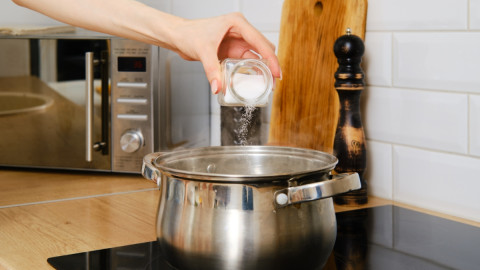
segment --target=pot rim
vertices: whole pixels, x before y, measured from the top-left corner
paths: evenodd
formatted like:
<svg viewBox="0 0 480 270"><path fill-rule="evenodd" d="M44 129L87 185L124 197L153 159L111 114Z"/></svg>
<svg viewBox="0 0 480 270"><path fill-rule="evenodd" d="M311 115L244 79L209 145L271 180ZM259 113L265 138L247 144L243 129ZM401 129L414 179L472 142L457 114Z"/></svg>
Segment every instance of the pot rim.
<svg viewBox="0 0 480 270"><path fill-rule="evenodd" d="M328 153L316 150L295 147L254 145L256 146L213 146L189 149L177 150L170 152L159 153L153 157L150 163L163 174L170 176L201 181L224 182L230 183L235 182L269 182L302 177L311 175L328 173L333 170L338 162L336 157ZM272 155L291 156L315 160L324 162L324 165L314 169L293 172L289 172L257 175L259 174L234 174L207 172L198 172L168 167L169 162L195 157L195 158L212 156L221 154L228 154L243 155L247 154L264 155Z"/></svg>

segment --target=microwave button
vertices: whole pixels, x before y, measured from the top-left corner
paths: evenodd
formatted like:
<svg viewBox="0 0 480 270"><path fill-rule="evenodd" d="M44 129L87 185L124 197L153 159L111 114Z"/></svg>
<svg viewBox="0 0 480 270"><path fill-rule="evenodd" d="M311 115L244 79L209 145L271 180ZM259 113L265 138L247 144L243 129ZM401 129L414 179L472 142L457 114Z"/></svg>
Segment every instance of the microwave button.
<svg viewBox="0 0 480 270"><path fill-rule="evenodd" d="M148 84L145 82L118 82L117 85L120 88L147 88Z"/></svg>
<svg viewBox="0 0 480 270"><path fill-rule="evenodd" d="M117 103L122 103L139 104L147 104L148 100L144 98L118 98L117 101Z"/></svg>
<svg viewBox="0 0 480 270"><path fill-rule="evenodd" d="M135 152L141 148L144 142L143 136L141 132L137 130L126 130L122 135L120 139L120 144L121 148L124 152L131 153Z"/></svg>
<svg viewBox="0 0 480 270"><path fill-rule="evenodd" d="M131 120L145 121L148 120L148 116L143 114L118 114L117 117L118 119Z"/></svg>

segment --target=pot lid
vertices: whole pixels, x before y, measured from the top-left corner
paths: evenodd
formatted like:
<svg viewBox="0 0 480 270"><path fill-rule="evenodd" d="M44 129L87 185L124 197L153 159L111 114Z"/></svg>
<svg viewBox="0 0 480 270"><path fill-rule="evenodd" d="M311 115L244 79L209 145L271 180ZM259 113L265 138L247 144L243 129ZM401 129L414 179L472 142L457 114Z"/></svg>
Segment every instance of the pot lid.
<svg viewBox="0 0 480 270"><path fill-rule="evenodd" d="M338 161L336 157L327 153L315 150L299 148L276 146L216 146L212 147L208 147L160 153L159 156L152 160L152 164L163 173L171 176L197 180L217 181L226 182L251 182L281 180L286 179L319 173L324 173L328 172L334 168Z"/></svg>

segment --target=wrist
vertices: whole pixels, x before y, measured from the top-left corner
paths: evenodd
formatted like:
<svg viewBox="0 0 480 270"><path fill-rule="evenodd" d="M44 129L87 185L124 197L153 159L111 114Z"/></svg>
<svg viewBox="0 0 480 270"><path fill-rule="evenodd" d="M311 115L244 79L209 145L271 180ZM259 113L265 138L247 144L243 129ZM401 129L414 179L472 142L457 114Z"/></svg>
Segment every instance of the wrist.
<svg viewBox="0 0 480 270"><path fill-rule="evenodd" d="M177 53L182 54L180 47L182 47L182 42L185 42L185 33L181 29L186 27L188 20L180 17L174 16L169 14L165 14L167 18L163 22L162 29L159 29L159 36L163 36L163 47L171 50Z"/></svg>

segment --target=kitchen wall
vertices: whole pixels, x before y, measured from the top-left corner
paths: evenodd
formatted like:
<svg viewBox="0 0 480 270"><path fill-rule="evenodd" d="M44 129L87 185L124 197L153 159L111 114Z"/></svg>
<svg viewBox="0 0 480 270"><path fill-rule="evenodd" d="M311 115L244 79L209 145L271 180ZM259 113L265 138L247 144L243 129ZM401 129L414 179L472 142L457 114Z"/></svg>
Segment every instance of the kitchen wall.
<svg viewBox="0 0 480 270"><path fill-rule="evenodd" d="M364 66L368 86L363 95L363 114L368 146L368 169L366 177L371 195L389 199L473 220L480 221L480 127L480 23L480 0L369 0ZM217 15L239 10L274 43L278 43L282 0L206 0L202 1L188 0L145 0L144 3L186 18L198 18ZM0 24L56 24L56 22L13 5L10 1L2 1ZM218 144L220 115L216 100L212 97L212 110L213 144Z"/></svg>
<svg viewBox="0 0 480 270"><path fill-rule="evenodd" d="M480 60L480 0L402 0L370 0L367 23L365 67L368 86L364 98L364 123L368 140L370 194L465 218L480 221L480 198L477 191L480 187Z"/></svg>

